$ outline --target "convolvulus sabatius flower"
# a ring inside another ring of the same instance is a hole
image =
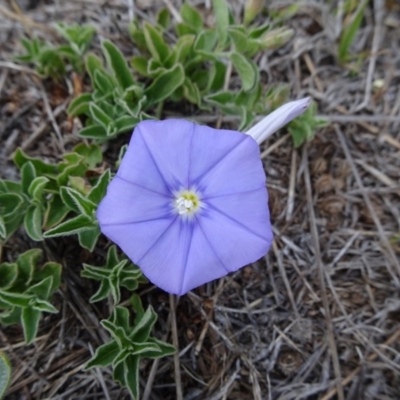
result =
[[[137,125],[119,169],[97,211],[97,215],[102,232],[120,247],[134,263],[138,265],[149,280],[167,292],[181,295],[200,285],[223,276],[259,259],[266,254],[273,240],[268,203],[265,173],[260,159],[258,142],[300,114],[307,108],[309,101],[305,99],[285,105],[260,122],[246,134],[240,132],[221,129],[214,129],[183,120],[143,121]]]

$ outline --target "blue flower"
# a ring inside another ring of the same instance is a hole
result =
[[[240,132],[206,127],[183,120],[167,120],[163,121],[143,121],[137,125],[119,169],[109,186],[105,197],[100,204],[97,213],[101,231],[121,248],[151,282],[170,293],[181,295],[198,286],[221,277],[259,259],[266,254],[273,240],[268,203],[265,174],[259,155],[259,146],[252,136]],[[289,121],[285,117],[293,118],[307,107],[298,104],[295,110],[286,108],[285,116],[276,115],[272,122],[278,120],[278,124],[272,125],[275,130]],[[262,129],[268,131],[268,126]]]

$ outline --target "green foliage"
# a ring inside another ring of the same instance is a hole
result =
[[[2,352],[0,350],[0,399],[2,399],[6,391],[8,386],[11,379],[11,366],[7,356]]]
[[[0,179],[0,239],[5,242],[21,225],[33,241],[77,235],[81,247],[93,252],[100,235],[96,214],[98,205],[104,196],[112,176],[111,171],[103,167],[102,149],[91,141],[102,143],[133,129],[138,122],[150,118],[155,111],[159,117],[165,103],[192,104],[202,111],[241,116],[240,130],[244,130],[251,125],[256,114],[263,115],[285,102],[288,94],[288,86],[272,86],[264,94],[260,81],[260,74],[253,58],[260,51],[275,49],[286,44],[294,31],[274,22],[262,25],[252,24],[264,3],[257,0],[248,0],[243,23],[235,21],[228,0],[213,0],[215,27],[205,27],[201,13],[185,1],[180,10],[181,22],[173,24],[168,9],[159,10],[155,23],[132,21],[129,27],[129,33],[135,48],[135,55],[127,57],[110,40],[102,40],[99,55],[88,51],[95,32],[94,27],[60,24],[55,27],[67,44],[57,46],[34,39],[22,41],[27,54],[18,57],[18,61],[32,64],[41,76],[60,77],[72,68],[79,73],[88,72],[87,92],[81,94],[70,103],[68,112],[71,117],[80,116],[84,127],[79,134],[86,142],[77,145],[57,163],[51,163],[29,156],[18,148],[12,159],[20,172],[21,179],[18,183]],[[139,365],[141,357],[154,358],[174,354],[173,347],[150,335],[157,318],[151,306],[144,312],[139,296],[133,294],[131,301],[136,314],[131,324],[128,309],[117,305],[121,302],[121,287],[133,292],[146,280],[137,266],[118,254],[116,246],[110,246],[104,266],[83,265],[81,276],[99,281],[99,290],[90,298],[91,303],[112,298],[113,311],[110,319],[101,321],[102,326],[110,332],[111,340],[98,349],[85,368],[112,366],[114,379],[129,390],[133,398],[139,399]],[[0,324],[22,323],[26,342],[31,343],[36,336],[42,312],[58,312],[48,301],[60,284],[61,265],[50,262],[38,268],[41,250],[35,249],[22,254],[15,263],[0,264]],[[316,110],[314,104],[303,116],[290,124],[289,129],[296,146],[311,138],[315,128],[324,124],[315,117]],[[353,29],[346,34],[348,46],[343,50],[346,54],[354,36]],[[116,164],[118,168],[127,146],[122,146]],[[0,398],[2,393],[2,357],[0,353]]]
[[[185,101],[196,105],[202,109],[210,111],[214,108],[221,112],[233,115],[240,115],[242,119],[240,129],[245,129],[252,123],[255,114],[265,114],[267,110],[259,81],[258,69],[252,58],[257,52],[268,49],[274,49],[286,43],[293,34],[293,30],[282,27],[275,29],[270,25],[244,27],[234,21],[227,1],[218,0],[213,2],[216,19],[216,28],[208,28],[204,26],[201,14],[187,3],[183,4],[180,10],[182,22],[175,24],[177,39],[173,44],[166,40],[165,31],[170,25],[170,18],[167,10],[161,10],[158,15],[156,24],[132,22],[129,27],[130,36],[141,54],[131,57],[130,64],[134,71],[132,72],[120,50],[109,41],[103,41],[102,49],[105,62],[90,52],[86,57],[86,70],[90,76],[93,91],[81,94],[71,102],[68,111],[71,116],[85,115],[86,125],[80,132],[80,136],[101,142],[111,139],[122,133],[131,131],[139,121],[150,118],[148,112],[156,106],[160,111],[164,101],[180,102]],[[224,90],[229,61],[233,64],[233,75],[239,78],[239,87],[234,90]]]
[[[6,240],[23,224],[26,232],[32,240],[39,241],[45,238],[74,234],[78,234],[80,244],[92,252],[100,234],[95,214],[98,204],[105,194],[107,186],[111,178],[110,170],[102,171],[96,168],[102,161],[102,152],[96,144],[87,145],[82,143],[76,146],[71,153],[65,154],[61,162],[53,165],[44,162],[37,158],[31,158],[18,148],[14,155],[14,162],[21,172],[21,182],[13,182],[0,180],[0,238]],[[70,214],[75,214],[72,218],[65,220]]]
[[[21,323],[24,333],[25,340],[28,345],[35,339],[37,332],[40,319],[42,312],[57,313],[57,309],[48,301],[56,289],[60,286],[61,272],[61,265],[53,262],[47,262],[42,267],[38,267],[37,264],[42,255],[42,250],[38,249],[32,249],[20,255],[15,263],[6,263],[0,264],[0,324],[7,325]]]
[[[101,300],[111,295],[115,304],[119,303],[121,298],[120,287],[124,287],[132,291],[136,290],[139,284],[147,281],[143,276],[139,268],[133,264],[126,258],[122,259],[118,256],[116,246],[113,245],[109,248],[107,256],[106,265],[102,267],[87,265],[89,264],[83,264],[84,269],[80,275],[84,277],[100,281],[100,286],[97,292],[91,297],[90,301],[93,303]]]
[[[350,47],[354,40],[356,34],[360,27],[363,17],[365,8],[369,2],[367,0],[363,0],[362,2],[358,3],[358,7],[351,16],[349,15],[342,32],[339,40],[338,57],[340,62],[344,63],[350,59],[349,51]],[[350,14],[352,10],[352,0],[348,0],[346,6]]]
[[[296,148],[301,146],[304,142],[309,141],[314,138],[315,132],[316,129],[327,125],[327,121],[320,119],[316,117],[317,108],[315,102],[312,102],[308,109],[300,116],[291,122],[288,127],[289,133],[291,134],[294,144]]]
[[[94,356],[85,364],[85,369],[96,367],[105,367],[111,365],[113,369],[113,379],[119,383],[122,387],[127,387],[133,399],[139,399],[139,364],[141,358],[158,358],[173,354],[175,351],[174,347],[151,336],[152,329],[158,317],[150,305],[145,312],[138,296],[134,295],[131,299],[136,314],[132,327],[130,323],[130,314],[127,308],[118,306],[114,308],[112,315],[108,320],[102,320],[101,325],[111,334],[111,340],[98,348]]]
[[[90,45],[95,31],[94,27],[83,25],[82,26],[75,24],[70,25],[62,24],[55,24],[55,27],[58,32],[67,42],[67,44],[56,46],[39,40],[35,38],[31,40],[27,39],[22,39],[22,44],[25,50],[25,54],[15,58],[18,62],[32,64],[40,76],[47,77],[60,77],[66,73],[66,62],[68,62],[76,72],[82,72],[83,68],[82,58]]]

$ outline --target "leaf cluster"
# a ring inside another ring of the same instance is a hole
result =
[[[368,4],[368,0],[364,0],[359,2],[352,0],[347,0],[344,5],[346,13],[346,17],[344,21],[344,25],[341,34],[339,38],[338,53],[338,58],[340,63],[343,64],[347,62],[352,59],[350,52],[350,48],[354,40],[364,18],[364,13],[365,9]]]
[[[101,267],[97,266],[92,266],[87,264],[83,264],[84,269],[81,274],[82,277],[88,278],[100,281],[100,286],[97,292],[91,297],[90,302],[94,303],[106,298],[111,295],[115,304],[119,303],[121,299],[120,287],[124,287],[131,291],[136,290],[139,284],[147,282],[138,267],[132,263],[126,258],[122,258],[118,256],[116,246],[114,245],[109,248],[105,265]]]
[[[67,24],[60,23],[55,25],[55,29],[68,43],[57,46],[40,40],[36,38],[32,39],[21,39],[26,54],[16,57],[16,61],[23,63],[33,64],[38,74],[44,77],[62,77],[66,72],[66,63],[70,64],[75,72],[83,72],[83,63],[82,59],[92,41],[95,32],[95,28],[87,25]]]
[[[288,130],[293,140],[294,147],[298,148],[304,143],[313,139],[315,135],[316,129],[323,127],[327,125],[327,121],[316,116],[317,110],[316,102],[312,102],[307,110],[301,115],[291,122],[288,126]]]
[[[96,367],[101,367],[112,366],[113,370],[113,379],[123,387],[127,387],[133,399],[139,399],[139,366],[141,358],[157,358],[166,356],[175,353],[174,347],[150,335],[153,327],[157,319],[157,315],[150,305],[145,312],[138,295],[132,295],[131,302],[136,313],[132,327],[130,323],[130,314],[127,308],[119,306],[115,307],[110,318],[106,320],[102,320],[101,325],[111,334],[111,340],[97,349],[95,355],[85,364],[85,369]]]
[[[251,123],[256,113],[266,114],[265,99],[262,93],[258,69],[252,58],[258,51],[276,48],[286,43],[293,36],[293,30],[281,27],[276,29],[270,24],[246,27],[242,24],[236,24],[226,0],[213,1],[216,18],[216,28],[205,27],[200,13],[185,2],[180,9],[181,21],[172,27],[168,10],[162,9],[158,14],[156,23],[133,21],[129,27],[130,36],[141,53],[130,58],[129,64],[119,49],[108,40],[103,41],[102,48],[105,63],[94,54],[90,53],[86,56],[85,66],[91,80],[93,92],[83,93],[71,102],[68,112],[72,116],[85,115],[87,125],[79,132],[82,137],[103,141],[110,139],[121,133],[132,130],[137,123],[152,117],[147,113],[156,106],[160,110],[166,100],[178,103],[185,101],[207,111],[215,109],[226,114],[241,116],[242,121],[239,129],[246,129]],[[235,89],[229,90],[225,81],[230,78],[230,65],[239,79]],[[173,28],[175,35],[170,33]]]
[[[98,204],[105,194],[107,186],[111,178],[111,171],[95,167],[102,162],[102,153],[98,145],[81,143],[74,148],[72,152],[64,155],[62,161],[57,164],[49,164],[38,158],[29,157],[20,148],[16,151],[13,158],[14,162],[21,172],[21,182],[14,182],[0,179],[0,238],[6,240],[23,224],[26,231],[32,240],[39,241],[47,238],[73,234],[78,234],[80,245],[92,251],[100,234],[95,214]]]
[[[0,263],[0,324],[7,325],[21,323],[24,333],[25,340],[27,344],[31,343],[36,336],[41,315],[42,312],[57,313],[57,309],[48,301],[56,289],[60,286],[61,272],[61,265],[54,262],[48,262],[39,268],[37,264],[42,255],[41,249],[32,249],[20,255],[15,263]]]

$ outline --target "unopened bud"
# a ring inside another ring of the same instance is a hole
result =
[[[244,11],[244,24],[247,25],[252,22],[257,15],[263,10],[265,1],[263,0],[247,0]]]
[[[294,30],[290,28],[286,28],[282,27],[284,28],[279,28],[265,33],[259,40],[260,45],[264,49],[268,49],[272,50],[280,47],[287,43],[294,35]]]

